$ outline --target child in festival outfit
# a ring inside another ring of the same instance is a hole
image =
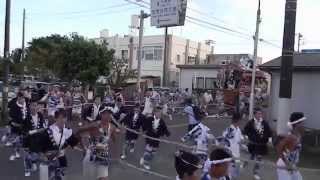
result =
[[[299,112],[295,112],[291,114],[290,121],[287,126],[289,126],[291,131],[290,131],[289,135],[288,135],[280,141],[277,147],[279,158],[277,162],[277,166],[281,168],[277,168],[278,180],[301,180],[303,179],[301,174],[297,168],[297,165],[299,161],[300,157],[300,152],[302,148],[301,138],[303,134],[304,130],[304,122],[306,119],[303,113]]]
[[[246,125],[243,134],[247,136],[249,141],[248,146],[249,153],[251,154],[251,160],[253,160],[262,161],[262,157],[268,153],[268,148],[267,146],[268,142],[271,142],[272,132],[268,122],[263,119],[263,115],[261,109],[255,109],[255,114],[254,119],[250,120]],[[260,166],[257,162],[254,166],[253,173],[254,179],[258,180],[262,179],[261,178],[259,174]]]
[[[39,112],[38,105],[38,103],[33,101],[30,105],[30,111],[27,116],[25,122],[24,120],[23,130],[24,134],[23,145],[25,149],[24,158],[24,164],[25,176],[28,177],[30,176],[32,171],[34,171],[33,172],[37,170],[37,163],[39,160],[39,153],[33,152],[29,149],[30,145],[34,139],[34,134],[38,133],[45,130],[47,127],[47,125],[44,119],[43,114]]]
[[[170,136],[170,132],[169,132],[165,122],[161,117],[162,111],[161,107],[155,107],[153,111],[153,116],[147,117],[146,118],[143,125],[143,129],[146,135],[153,138],[159,138],[166,135],[167,137]],[[149,170],[150,168],[151,161],[152,161],[157,150],[159,148],[160,142],[159,140],[149,139],[151,138],[146,138],[146,143],[145,150],[143,156],[140,160],[140,164],[146,169]]]
[[[65,149],[70,146],[74,147],[78,144],[79,140],[74,134],[72,130],[66,127],[65,122],[66,124],[66,111],[63,109],[58,109],[55,113],[55,123],[48,128],[44,131],[36,134],[34,139],[30,142],[30,151],[42,154],[40,166],[40,180],[49,180],[64,179],[65,174],[65,170],[67,166],[67,159],[65,153]]]
[[[84,169],[84,176],[88,179],[107,180],[109,175],[110,157],[110,147],[111,141],[115,141],[115,126],[111,123],[112,119],[112,107],[110,106],[104,105],[100,107],[99,113],[100,119],[96,122],[92,123],[87,127],[83,127],[79,129],[78,134],[89,133],[89,146],[86,150],[86,156],[84,159],[85,163],[89,164],[83,168],[88,167],[91,169]],[[88,159],[88,161],[85,160]]]
[[[123,120],[119,123],[122,123],[128,128],[135,131],[140,131],[141,128],[144,121],[144,115],[141,114],[140,105],[141,104],[136,104],[132,112],[129,112],[129,114],[125,116]],[[126,129],[125,139],[125,143],[123,147],[122,156],[121,154],[121,159],[126,159],[128,152],[128,151],[132,153],[134,150],[136,141],[138,138],[138,134],[134,132],[127,130]]]
[[[11,121],[9,122],[11,131],[10,134],[10,140],[12,143],[13,148],[14,152],[13,153],[10,157],[9,159],[12,161],[21,157],[20,154],[20,150],[22,146],[23,130],[23,126],[27,117],[28,111],[26,100],[23,94],[19,92],[17,95],[17,98],[13,99],[9,104],[9,114],[11,118]]]
[[[198,156],[202,164],[203,164],[207,157],[209,145],[210,144],[214,143],[215,137],[210,133],[210,129],[205,125],[202,123],[200,123],[196,126],[190,131],[181,139],[183,142],[188,141],[193,141],[194,145],[195,144],[193,152]]]
[[[224,144],[227,149],[231,152],[233,157],[238,158],[240,158],[240,144],[243,139],[244,139],[240,128],[239,127],[239,123],[241,119],[241,115],[238,113],[234,113],[233,116],[232,120],[232,124],[223,132]],[[240,173],[240,162],[239,160],[235,160],[229,165],[231,165],[229,174],[232,179],[236,179],[239,177]]]

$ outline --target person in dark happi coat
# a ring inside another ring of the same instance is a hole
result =
[[[142,127],[142,125],[144,121],[144,115],[141,113],[140,104],[136,104],[132,111],[128,113],[120,123],[124,124],[127,128],[134,130],[139,132]],[[122,156],[121,154],[121,159],[126,159],[128,151],[133,154],[136,141],[138,138],[138,134],[134,132],[127,130],[126,129],[125,139],[125,143],[123,147]]]
[[[29,151],[30,144],[33,143],[30,141],[34,141],[34,134],[38,133],[45,130],[47,127],[47,125],[44,119],[43,114],[39,112],[39,107],[37,102],[33,101],[32,101],[30,105],[30,110],[28,113],[23,125],[23,132],[24,136],[23,141],[23,145],[25,149],[24,158],[24,164],[25,176],[28,177],[30,176],[32,171],[34,171],[33,172],[37,170],[37,163],[39,159],[39,154],[34,152]]]
[[[16,159],[20,158],[20,151],[22,144],[23,126],[25,121],[27,117],[28,109],[26,100],[23,94],[19,92],[16,98],[12,100],[9,104],[9,115],[11,119],[9,123],[11,131],[10,133],[10,137],[14,151],[12,155],[8,158],[12,161]]]
[[[65,122],[66,124],[66,111],[63,109],[58,109],[55,113],[55,123],[50,126],[44,131],[36,134],[35,139],[30,147],[30,151],[45,154],[41,157],[40,170],[40,180],[55,179],[63,179],[65,174],[65,169],[67,166],[67,159],[65,153],[65,149],[68,147],[75,147],[79,142],[79,137],[78,139],[72,130],[66,127]]]
[[[162,116],[162,111],[161,107],[155,107],[153,111],[153,116],[147,117],[146,118],[143,124],[143,129],[146,135],[153,138],[159,138],[165,136],[170,136],[170,133],[167,127],[165,121],[162,119],[161,114]],[[146,143],[145,150],[143,156],[140,160],[140,165],[142,165],[145,169],[149,170],[150,168],[150,164],[154,156],[154,155],[159,147],[161,141],[148,138],[146,138]]]
[[[118,97],[115,102],[115,104],[111,107],[113,107],[112,112],[113,117],[115,121],[119,123],[121,121],[124,119],[127,113],[126,107],[124,106],[124,102],[122,98]],[[115,125],[116,128],[118,128],[117,132],[118,130],[119,132],[119,125],[113,121],[112,120],[112,124]]]
[[[230,180],[230,178],[228,175],[228,169],[233,159],[232,160],[232,155],[225,149],[224,149],[219,148],[212,151],[209,158],[206,162],[204,166],[204,174],[201,179],[202,180]]]
[[[127,112],[126,113],[126,109],[124,105],[124,101],[119,97],[118,99],[117,97],[115,104],[114,104],[112,112],[113,112],[113,117],[119,122],[124,118]]]
[[[254,118],[255,119],[250,120],[245,126],[243,134],[248,137],[249,142],[248,144],[248,148],[249,152],[251,155],[251,160],[263,161],[262,160],[262,156],[266,155],[268,153],[268,149],[267,144],[272,141],[271,136],[272,138],[272,132],[268,122],[263,119],[263,114],[261,110],[262,109],[255,109]],[[262,178],[260,176],[259,174],[260,166],[259,168],[259,163],[256,163],[253,170],[254,179],[258,180]]]

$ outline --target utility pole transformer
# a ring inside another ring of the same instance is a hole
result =
[[[297,5],[297,0],[286,0],[285,11],[284,29],[283,40],[282,56],[280,72],[280,80],[279,103],[279,113],[277,125],[277,132],[279,135],[288,133],[287,121],[288,122],[291,111],[290,102],[292,95],[292,84],[293,62],[294,51],[295,37],[296,13]]]

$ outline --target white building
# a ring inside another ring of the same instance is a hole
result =
[[[218,84],[218,76],[219,72],[222,68],[222,66],[218,65],[207,64],[203,64],[201,65],[177,65],[177,68],[179,68],[181,73],[180,74],[180,81],[179,88],[184,89],[188,88],[190,93],[191,92],[195,89],[210,90],[211,90],[215,89],[216,85],[217,82]]]
[[[295,54],[293,63],[294,67],[293,69],[292,86],[292,97],[290,100],[290,106],[291,112],[304,112],[306,117],[307,117],[306,126],[313,129],[320,129],[320,113],[319,109],[320,105],[320,98],[319,94],[320,90],[320,53],[315,54],[309,54],[303,53],[301,54]],[[270,73],[271,75],[271,86],[270,101],[269,103],[270,107],[269,112],[270,120],[278,120],[279,110],[279,98],[280,78],[280,74],[281,56],[266,63],[262,64],[259,68]],[[277,126],[282,129],[287,122],[278,122]],[[289,119],[289,113],[288,116]]]
[[[179,83],[179,70],[175,65],[184,64],[201,64],[206,63],[208,55],[213,53],[213,48],[207,43],[196,42],[183,38],[172,35],[168,35],[168,73],[170,86],[175,81],[177,86]],[[142,77],[147,76],[158,77],[159,79],[158,83],[155,83],[156,86],[160,84],[163,74],[164,45],[165,39],[164,35],[155,35],[151,36],[143,36],[142,52],[142,56],[141,73]],[[96,43],[101,43],[105,42],[108,47],[115,50],[115,57],[120,58],[128,59],[133,69],[137,68],[137,59],[138,37],[133,35],[132,40],[132,46],[130,43],[131,36],[123,36],[117,35],[113,36],[109,36],[108,30],[103,30],[100,34],[101,37],[93,39]],[[132,52],[132,56],[130,56],[130,49]]]

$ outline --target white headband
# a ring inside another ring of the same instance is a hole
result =
[[[102,112],[109,110],[110,111],[114,110],[113,109],[113,108],[108,106],[106,106],[101,110],[99,112],[100,115]]]
[[[219,164],[227,162],[230,162],[234,159],[230,158],[224,158],[226,159],[219,160],[215,160],[211,161],[208,159],[205,161],[204,166],[204,171],[208,172],[212,165]]]
[[[302,122],[306,120],[306,117],[303,117],[297,120],[292,122],[288,122],[288,125],[292,125],[291,126],[298,123]]]
[[[187,161],[182,158],[181,155],[184,153],[179,151],[175,153],[175,156],[180,159],[180,160],[186,164],[190,165],[197,168],[198,169],[202,169],[203,167],[203,166],[199,164],[199,165],[194,164]]]
[[[219,160],[215,160],[209,161],[208,159],[208,163],[212,164],[210,165],[215,164],[213,165],[218,164],[219,164],[227,162],[230,162],[234,159],[230,158],[227,158]]]
[[[198,169],[202,169],[203,167],[203,166],[199,164],[200,165],[196,165],[192,163],[190,163],[182,158],[183,157],[179,157],[181,161],[182,161],[187,164],[197,168]]]

